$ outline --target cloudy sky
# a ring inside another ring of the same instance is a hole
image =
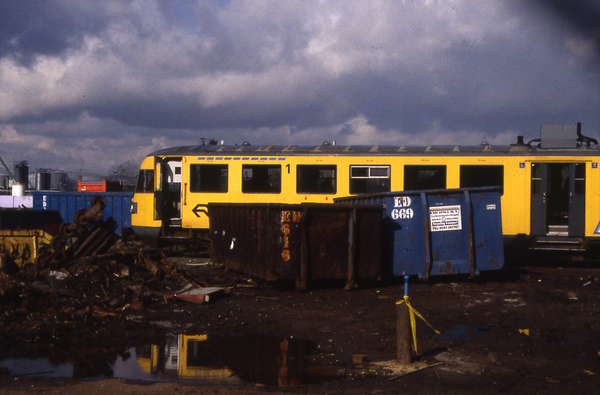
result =
[[[484,140],[493,144],[515,143],[517,134],[529,139],[539,137],[540,125],[582,122],[583,134],[600,139],[600,0],[349,0],[171,0],[0,0],[0,155],[11,168],[13,161],[28,160],[30,169],[45,168],[99,175],[126,161],[140,162],[146,154],[165,147],[197,144],[204,138],[223,140],[227,143],[278,144],[315,144],[335,140],[340,144],[479,144]]]

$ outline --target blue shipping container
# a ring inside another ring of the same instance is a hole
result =
[[[467,273],[475,276],[481,271],[501,269],[504,265],[504,249],[499,188],[468,188],[464,189],[393,192],[334,199],[338,203],[384,204],[382,246],[383,268],[395,276],[414,275],[427,279],[432,275]]]
[[[133,192],[96,192],[92,193],[88,192],[32,192],[34,198],[33,207],[34,210],[55,210],[59,211],[66,222],[72,223],[75,215],[81,209],[90,209],[92,199],[96,196],[100,196],[104,198],[106,202],[106,206],[103,211],[105,219],[111,217],[117,221],[118,226],[114,233],[121,235],[124,228],[131,227],[131,213],[130,211]]]

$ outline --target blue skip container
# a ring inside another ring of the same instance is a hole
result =
[[[504,250],[500,198],[500,189],[493,187],[460,189],[393,192],[364,195],[333,199],[337,203],[374,204],[383,204],[382,255],[382,267],[385,273],[395,276],[416,275],[426,280],[433,275],[459,274],[464,273],[473,277],[483,271],[502,269],[504,265]]]
[[[117,221],[118,226],[115,230],[116,235],[121,235],[124,228],[131,227],[131,204],[133,192],[33,192],[33,210],[55,210],[59,211],[65,222],[72,223],[75,215],[79,210],[84,209],[89,210],[91,207],[91,201],[96,196],[100,196],[104,198],[106,202],[106,206],[103,211],[105,219],[112,217]]]

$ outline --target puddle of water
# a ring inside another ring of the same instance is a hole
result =
[[[550,332],[532,330],[530,336],[533,339],[540,342],[554,343],[559,344],[579,345],[585,342],[584,338],[574,334],[569,334],[563,335]]]
[[[474,328],[466,324],[457,324],[450,330],[445,332],[440,335],[432,335],[437,339],[444,341],[455,342],[468,342],[475,336],[480,336],[494,328],[494,325],[484,325]],[[530,330],[529,335],[531,339],[541,342],[577,345],[584,343],[586,340],[578,335],[572,334],[562,335],[553,333],[552,331],[542,331]]]
[[[469,341],[469,335],[470,329],[469,325],[463,324],[456,324],[452,329],[441,334],[434,336],[438,339],[443,341],[464,342]]]
[[[475,328],[473,328],[469,325],[465,324],[457,324],[450,330],[438,335],[433,336],[438,339],[443,341],[458,342],[468,342],[474,336],[479,336],[493,328],[492,326],[486,325]]]
[[[162,343],[133,347],[121,353],[103,350],[86,354],[69,352],[68,356],[39,359],[23,359],[11,358],[0,361],[0,366],[8,369],[13,376],[24,375],[35,377],[82,378],[97,378],[110,377],[141,381],[164,381],[193,380],[201,382],[225,384],[254,383],[277,386],[289,386],[294,387],[305,384],[315,384],[342,378],[346,375],[338,369],[325,369],[329,366],[310,364],[307,358],[313,345],[304,341],[265,335],[251,335],[220,339],[211,339],[206,335],[191,336],[187,335],[178,335],[166,338]]]

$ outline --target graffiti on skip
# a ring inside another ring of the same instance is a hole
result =
[[[13,260],[20,266],[22,266],[31,259],[32,255],[30,247],[27,243],[10,242],[6,241],[0,245],[0,253],[8,255]]]
[[[403,197],[394,197],[394,209],[392,209],[391,214],[392,219],[396,220],[401,219],[399,220],[409,219],[413,218],[414,214],[414,209],[410,208],[412,201],[410,197],[407,196]]]
[[[290,223],[299,223],[302,217],[302,213],[298,211],[289,211],[285,210],[287,211],[282,211],[281,219],[282,227],[281,225],[282,243],[282,247],[281,256],[284,261],[288,262],[291,258],[289,238],[290,231]]]

